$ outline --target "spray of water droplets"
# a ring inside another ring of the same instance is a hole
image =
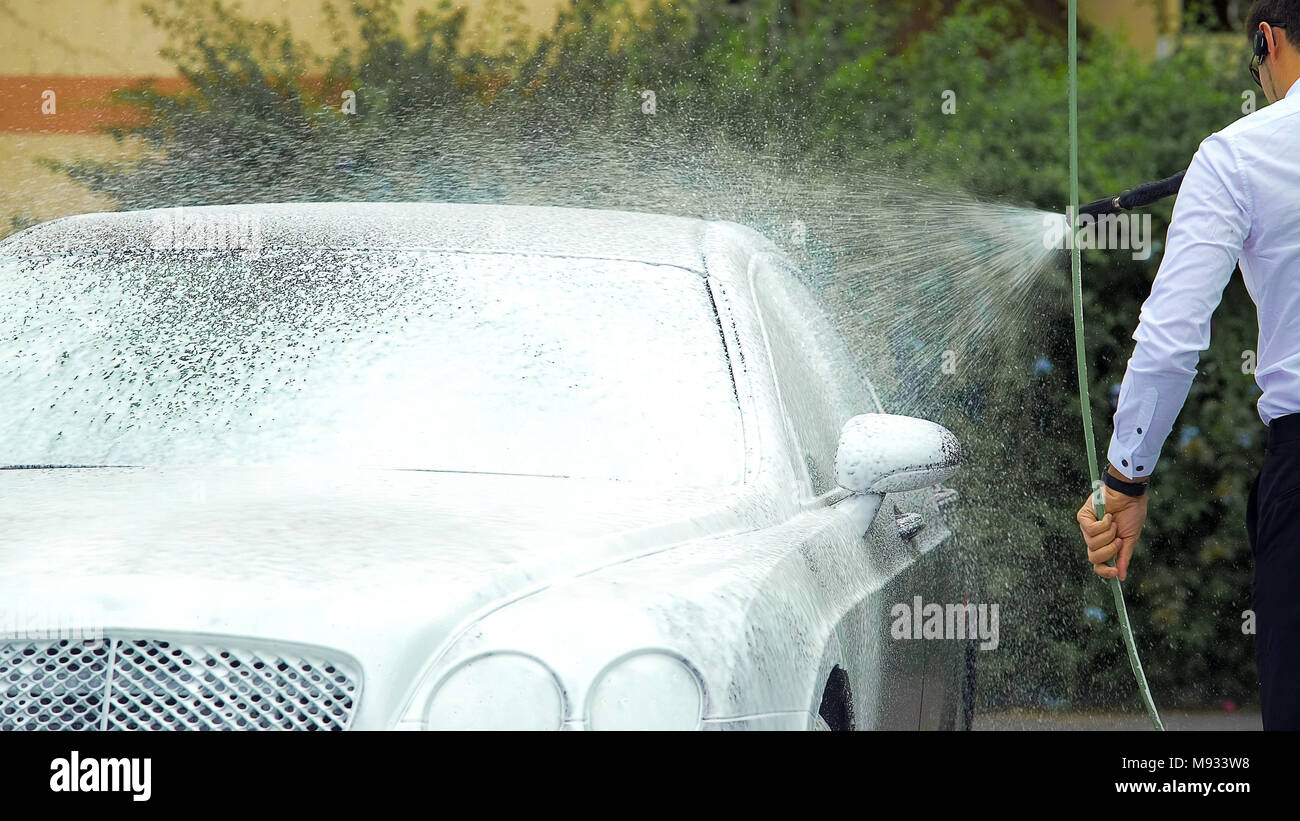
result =
[[[463,147],[473,155],[465,179],[486,181],[468,197],[476,201],[636,210],[738,222],[765,234],[792,256],[850,344],[898,411],[933,415],[950,397],[958,375],[1008,366],[1024,372],[1040,352],[1032,351],[1044,274],[1060,266],[1062,256],[1046,242],[1048,213],[1034,208],[989,203],[860,161],[848,172],[831,162],[797,159],[732,146],[719,139],[667,138],[660,131],[654,137],[579,133],[554,141],[535,136],[484,150],[482,141]]]

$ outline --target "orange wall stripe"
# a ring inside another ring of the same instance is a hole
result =
[[[93,134],[112,124],[134,124],[140,121],[138,112],[113,100],[111,96],[115,90],[140,87],[146,79],[139,77],[106,77],[8,75],[0,77],[0,132],[14,132],[56,134]],[[161,91],[173,92],[186,86],[185,81],[177,76],[154,79],[154,87]],[[48,92],[53,92],[53,114],[43,111]]]

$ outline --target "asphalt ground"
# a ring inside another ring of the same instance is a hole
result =
[[[1151,730],[1152,726],[1145,712],[1122,713],[1114,712],[1085,712],[1010,710],[974,715],[973,730],[1083,731],[1094,730]],[[1167,730],[1262,731],[1262,721],[1258,710],[1243,709],[1231,713],[1221,710],[1189,711],[1161,711],[1161,717]]]

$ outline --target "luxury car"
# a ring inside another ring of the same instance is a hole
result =
[[[206,207],[82,215],[29,227],[0,246],[0,729],[786,729],[967,728],[971,720],[975,638],[911,634],[912,607],[973,610],[949,513],[961,448],[941,425],[889,413],[786,254],[744,226],[644,213],[491,205],[319,203]]]

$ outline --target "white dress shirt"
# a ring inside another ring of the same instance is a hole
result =
[[[1263,422],[1300,411],[1300,84],[1298,80],[1282,100],[1252,113],[1204,140],[1193,158],[1176,201],[1162,262],[1132,338],[1137,342],[1123,378],[1108,455],[1109,461],[1127,477],[1150,476],[1195,376],[1200,352],[1210,347],[1210,319],[1239,260],[1246,286],[1257,307],[1259,323],[1255,379],[1263,392],[1257,407]]]

